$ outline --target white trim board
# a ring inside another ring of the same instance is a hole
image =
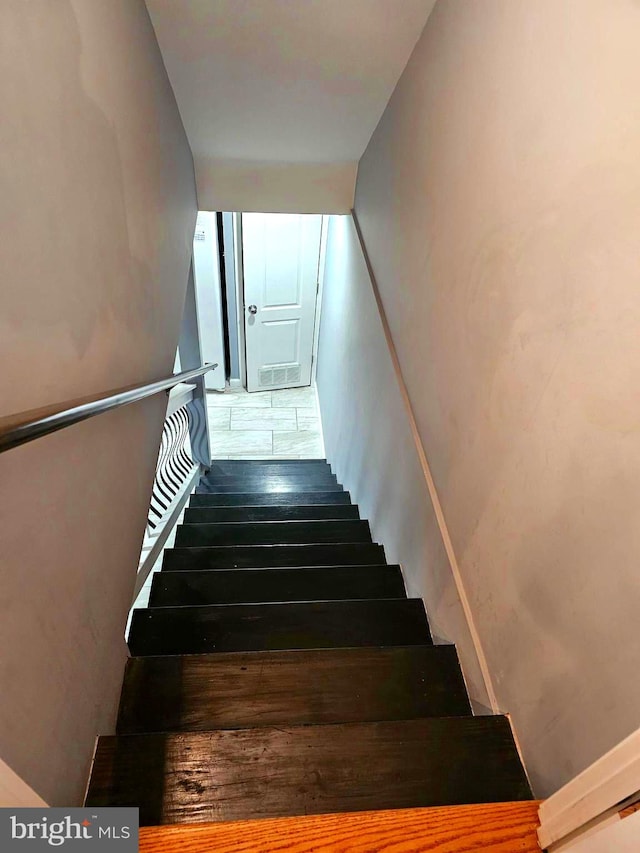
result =
[[[8,807],[19,808],[31,808],[48,807],[47,803],[20,777],[3,761],[0,758],[0,807],[4,808]]]
[[[235,281],[236,293],[237,325],[239,368],[241,386],[245,388],[247,384],[246,369],[245,315],[244,294],[243,260],[242,255],[242,225],[240,213],[234,212],[232,215]]]
[[[546,848],[586,825],[640,790],[640,729],[638,729],[546,800],[539,809],[540,825],[538,832],[541,847]]]
[[[321,311],[324,288],[326,254],[329,217],[323,214],[321,227],[320,250],[318,265],[318,283],[316,295],[316,300],[314,322],[314,332],[312,354],[311,385],[315,387],[317,374],[319,339],[320,333]]]

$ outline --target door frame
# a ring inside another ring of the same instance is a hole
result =
[[[318,275],[318,285],[316,293],[316,299],[314,323],[314,332],[312,354],[311,387],[315,387],[316,383],[321,316],[321,311],[324,287],[326,253],[329,219],[329,215],[322,215]]]
[[[240,380],[241,386],[247,389],[246,353],[245,317],[244,278],[244,271],[242,251],[242,213],[233,211],[232,215],[233,229],[233,246],[236,294],[238,349]]]

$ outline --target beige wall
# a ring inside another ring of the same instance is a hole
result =
[[[348,213],[352,209],[357,169],[357,162],[312,164],[306,163],[253,162],[208,159],[196,157],[196,168],[199,201],[201,210],[220,211],[294,213],[312,214],[323,213]]]
[[[1,215],[0,399],[3,415],[170,374],[181,318],[197,206],[191,155],[143,0],[4,0],[0,13]],[[125,656],[123,633],[136,570],[166,399],[157,397],[76,426],[2,455],[0,466],[0,757],[50,804],[73,805],[82,801],[95,734],[112,731]]]
[[[439,0],[422,36],[360,164],[355,204],[425,446],[502,709],[511,711],[537,794],[548,794],[637,727],[640,709],[638,614],[640,610],[640,399],[638,395],[640,307],[640,4],[627,0]]]
[[[477,654],[439,528],[365,262],[351,217],[331,216],[328,229],[317,372],[317,385],[326,454],[339,481],[351,492],[352,500],[360,506],[361,516],[369,520],[374,539],[384,545],[388,562],[401,564],[408,595],[424,598],[433,637],[441,641],[455,642],[471,698],[485,707],[491,703]]]

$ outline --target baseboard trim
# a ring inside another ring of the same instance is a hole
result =
[[[539,839],[542,848],[547,848],[590,824],[621,803],[640,792],[640,728],[634,732],[542,803],[539,813],[540,819]]]

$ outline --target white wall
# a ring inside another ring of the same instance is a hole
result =
[[[549,794],[636,728],[640,714],[639,570],[640,536],[640,346],[640,110],[640,4],[627,0],[489,0],[478,2],[439,0],[359,165],[355,204],[411,400],[502,709],[511,711],[537,795]]]
[[[218,160],[196,157],[196,166],[200,209],[215,211],[294,213],[348,213],[352,209],[357,168],[357,162],[312,164],[304,163],[251,162],[228,160]]]
[[[0,109],[3,125],[0,165],[3,186],[0,194],[2,291],[0,303],[0,402],[4,415],[164,377],[172,372],[187,281],[197,207],[192,158],[143,0],[58,0],[54,3],[3,0],[0,16]],[[123,636],[133,589],[166,405],[164,394],[74,426],[0,456],[0,757],[50,805],[77,805],[82,801],[96,734],[113,732],[126,652]]]
[[[360,505],[362,517],[370,520],[374,539],[384,545],[388,562],[402,564],[408,595],[424,598],[433,636],[456,644],[471,697],[485,707],[490,704],[475,648],[460,601],[426,483],[368,273],[351,217],[333,216],[329,218],[318,356],[317,385],[326,453],[338,480],[350,491],[354,502]]]

